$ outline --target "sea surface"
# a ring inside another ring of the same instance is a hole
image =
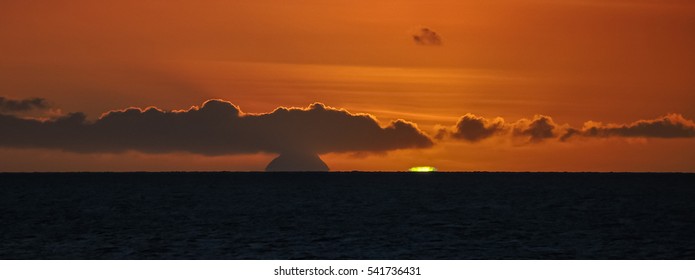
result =
[[[461,173],[212,173],[0,173],[0,259],[695,259],[695,174],[663,173]]]

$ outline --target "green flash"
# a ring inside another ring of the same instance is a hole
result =
[[[412,167],[408,170],[411,172],[434,172],[438,170],[434,167],[428,166],[418,166],[416,167]]]

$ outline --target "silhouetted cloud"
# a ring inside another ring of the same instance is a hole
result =
[[[418,33],[413,35],[413,38],[414,42],[420,45],[433,46],[437,46],[442,44],[442,41],[440,35],[428,28],[421,28]]]
[[[532,120],[522,119],[512,123],[507,123],[500,117],[489,119],[468,113],[461,117],[454,127],[449,129],[441,129],[438,133],[436,139],[442,139],[447,136],[449,137],[470,142],[476,142],[498,135],[508,135],[525,138],[530,142],[539,142],[556,136],[556,130],[558,126],[554,123],[550,117],[539,115],[535,116]]]
[[[695,137],[695,123],[691,120],[685,119],[681,114],[669,114],[653,120],[641,120],[628,124],[604,124],[597,122],[586,122],[581,130],[569,130],[562,136],[562,140],[566,140],[573,136],[594,137],[639,137],[662,138],[684,138]]]
[[[557,125],[550,116],[536,115],[532,120],[522,119],[512,123],[506,123],[502,118],[488,119],[471,114],[467,114],[460,118],[454,127],[440,130],[437,135],[438,140],[446,137],[473,142],[477,142],[496,135],[506,135],[512,137],[524,137],[528,142],[536,143],[551,139],[556,139],[560,141],[567,141],[572,138],[579,137],[635,137],[658,138],[684,138],[695,137],[695,122],[689,120],[678,114],[671,114],[651,120],[641,120],[628,124],[604,124],[596,122],[586,122],[581,129],[573,128],[568,125]]]
[[[18,100],[0,96],[0,113],[10,113],[25,112],[33,110],[42,110],[50,108],[45,99],[41,98],[36,98],[24,99]]]
[[[503,132],[505,130],[503,118],[498,118],[491,120],[486,119],[482,117],[479,117],[469,113],[461,117],[456,124],[453,130],[449,132],[445,129],[440,130],[437,136],[439,140],[448,134],[451,137],[472,142],[476,142],[489,137],[497,133]]]
[[[581,133],[581,131],[577,129],[573,128],[567,128],[566,130],[559,139],[561,141],[566,141],[570,138]]]
[[[539,142],[550,138],[554,138],[556,135],[554,131],[557,126],[550,117],[545,116],[541,115],[536,115],[534,119],[530,121],[525,119],[520,120],[513,124],[513,133],[518,136],[527,136],[530,142]]]
[[[213,155],[265,152],[280,153],[302,152],[309,153],[348,152],[381,152],[398,149],[431,147],[433,141],[412,123],[401,120],[393,122],[382,128],[373,116],[365,114],[352,114],[345,110],[328,107],[320,103],[315,103],[306,108],[279,108],[270,113],[258,114],[245,114],[236,106],[229,102],[221,100],[209,100],[201,106],[179,111],[165,111],[152,107],[144,109],[134,108],[107,112],[94,122],[87,121],[83,113],[73,113],[56,119],[41,121],[0,114],[0,130],[4,136],[0,138],[0,147],[50,148],[76,152],[106,152],[115,153],[133,150],[147,153],[184,152]]]

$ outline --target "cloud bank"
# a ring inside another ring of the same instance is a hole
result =
[[[208,100],[200,107],[193,107],[187,110],[166,111],[153,107],[144,109],[136,108],[106,112],[97,121],[89,122],[83,113],[72,113],[55,119],[44,121],[0,114],[0,130],[4,136],[0,138],[0,146],[22,148],[46,148],[85,153],[97,152],[116,153],[128,151],[137,151],[149,153],[186,152],[209,155],[240,154],[261,152],[280,153],[304,152],[309,153],[348,152],[383,152],[396,149],[425,148],[433,145],[432,140],[412,123],[401,120],[394,121],[383,128],[372,115],[350,113],[345,110],[328,107],[320,103],[315,103],[306,108],[279,108],[270,113],[258,114],[246,114],[230,102],[221,100]]]
[[[0,113],[14,113],[25,112],[33,110],[44,110],[49,108],[49,106],[45,99],[41,98],[35,98],[16,100],[18,99],[12,99],[0,96]]]
[[[599,122],[590,121],[585,123],[581,130],[568,130],[562,138],[566,140],[572,137],[580,136],[587,137],[641,137],[664,138],[686,138],[695,137],[695,123],[691,120],[685,119],[681,114],[670,114],[651,120],[641,120],[628,124],[603,124]]]
[[[587,121],[581,129],[573,128],[568,125],[558,125],[550,116],[537,115],[532,119],[523,119],[513,122],[505,122],[502,118],[486,119],[469,113],[461,117],[453,127],[440,130],[437,135],[437,139],[449,138],[472,142],[476,142],[496,136],[506,136],[526,139],[528,143],[537,143],[547,140],[567,141],[577,137],[590,138],[626,137],[659,138],[688,138],[695,137],[695,123],[679,114],[669,114],[652,120],[639,120],[629,124],[603,124],[599,122]]]

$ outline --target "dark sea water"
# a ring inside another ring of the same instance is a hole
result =
[[[474,259],[695,259],[695,174],[623,173],[242,173],[54,173],[14,174],[0,174],[0,258],[5,259]]]

